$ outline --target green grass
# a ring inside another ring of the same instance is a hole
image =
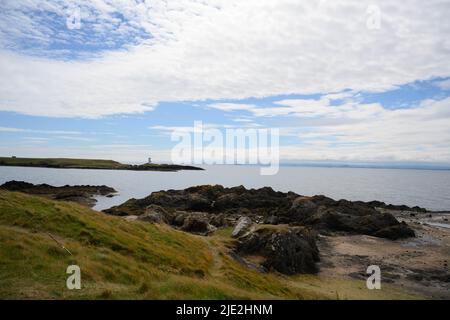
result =
[[[329,280],[314,276],[289,277],[277,274],[262,274],[242,266],[226,254],[235,241],[230,238],[231,229],[221,229],[212,237],[203,237],[177,231],[167,226],[140,222],[129,222],[120,218],[106,215],[69,202],[59,202],[15,192],[0,191],[0,299],[165,299],[324,299],[347,298],[417,298],[404,292],[388,288],[376,293],[367,290],[362,294],[362,281]],[[67,290],[66,285],[66,267],[75,263],[81,268],[82,290]],[[48,235],[50,234],[67,247],[74,255],[69,255]]]
[[[112,160],[92,159],[81,159],[59,158],[22,158],[4,157],[0,157],[0,165],[17,166],[35,166],[52,167],[73,168],[77,168],[81,167],[86,168],[106,168],[104,169],[119,168],[125,165],[118,162]]]
[[[148,163],[137,165],[123,164],[113,160],[91,159],[81,159],[59,158],[29,158],[7,157],[0,157],[0,166],[15,166],[36,167],[59,168],[97,169],[127,170],[146,171],[167,171],[190,170],[204,170],[198,167],[170,164],[148,164]]]

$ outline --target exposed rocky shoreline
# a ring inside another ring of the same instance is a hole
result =
[[[287,274],[306,273],[315,273],[319,271],[318,264],[320,257],[316,242],[319,234],[332,236],[341,235],[366,235],[393,240],[415,237],[415,231],[404,222],[398,221],[390,211],[407,209],[411,212],[426,212],[424,208],[389,205],[379,201],[367,202],[341,200],[337,201],[324,196],[305,197],[292,192],[277,192],[268,187],[257,189],[247,189],[242,186],[230,188],[225,188],[219,185],[204,185],[185,189],[155,192],[143,199],[131,199],[123,204],[103,211],[111,215],[124,216],[128,220],[139,220],[158,223],[165,223],[183,231],[204,235],[214,232],[217,228],[234,227],[233,235],[237,240],[233,252],[243,263],[264,271],[272,270]]]
[[[450,255],[450,229],[433,226],[448,221],[449,213],[432,213],[423,208],[388,204],[378,201],[364,202],[358,201],[336,200],[323,196],[305,197],[292,192],[284,193],[275,191],[268,187],[255,190],[242,187],[227,188],[207,185],[178,190],[155,192],[143,199],[133,199],[104,211],[109,214],[121,216],[128,220],[137,220],[167,224],[183,231],[204,235],[211,234],[219,228],[232,227],[234,240],[228,254],[245,266],[264,272],[274,271],[290,275],[301,273],[317,274],[321,276],[354,279],[367,279],[366,269],[370,265],[380,265],[383,284],[393,284],[426,296],[439,299],[450,299],[450,273],[447,266]]]
[[[241,216],[249,217],[256,224],[302,226],[323,233],[365,234],[385,238],[394,239],[413,237],[415,232],[404,223],[400,223],[390,212],[378,210],[394,207],[381,202],[367,202],[341,200],[337,201],[324,196],[305,197],[292,192],[284,193],[275,191],[269,187],[258,189],[247,189],[242,186],[230,188],[225,188],[218,185],[208,185],[188,188],[184,190],[173,190],[154,192],[148,197],[141,199],[131,199],[120,205],[103,211],[109,214],[121,216],[139,216],[140,219],[159,220],[187,231],[192,231],[187,227],[194,218],[199,224],[203,224],[205,228],[196,228],[194,232],[208,234],[207,223],[213,227],[234,226]],[[414,212],[426,212],[424,208],[400,206]]]
[[[83,185],[70,186],[68,185],[57,187],[46,184],[34,184],[26,182],[13,180],[5,183],[0,186],[0,189],[11,191],[16,191],[36,195],[43,196],[53,200],[69,201],[76,202],[85,206],[92,207],[96,204],[97,200],[93,197],[98,195],[112,197],[117,191],[110,187],[103,185],[99,186]]]
[[[321,258],[319,265],[320,271],[318,276],[331,277],[336,277],[340,279],[358,279],[365,280],[367,276],[364,269],[369,265],[380,265],[382,272],[382,284],[394,284],[433,299],[450,299],[450,272],[448,266],[450,259],[450,212],[419,213],[410,211],[390,211],[400,221],[404,221],[414,230],[416,237],[397,240],[395,241],[363,235],[319,236],[317,243]]]
[[[229,230],[231,238],[228,249],[229,256],[243,265],[261,272],[276,272],[288,275],[303,274],[315,274],[326,277],[336,277],[340,279],[367,279],[366,268],[370,265],[381,266],[383,283],[396,285],[431,298],[450,299],[450,273],[448,267],[450,256],[450,212],[429,212],[424,208],[393,205],[377,201],[366,202],[341,200],[337,201],[322,195],[309,197],[290,192],[277,192],[269,187],[258,189],[247,189],[242,186],[227,188],[217,185],[205,185],[185,189],[154,192],[144,199],[131,199],[120,205],[103,211],[107,214],[118,216],[129,221],[142,221],[150,223],[166,224],[178,230],[204,236],[211,235],[220,229]],[[95,204],[94,195],[113,196],[115,189],[105,186],[71,186],[55,187],[45,184],[38,185],[17,181],[10,181],[0,187],[10,191],[19,191],[58,200],[73,201],[90,206]]]

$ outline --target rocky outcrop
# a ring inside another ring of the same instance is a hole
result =
[[[180,229],[183,231],[194,233],[202,235],[206,235],[211,233],[218,229],[210,224],[209,224],[208,220],[204,218],[198,216],[192,215],[188,215],[184,220],[183,224]]]
[[[183,220],[183,217],[177,218],[180,213],[184,216],[189,212],[201,212],[208,223],[217,227],[228,225],[234,225],[240,216],[245,216],[257,223],[274,224],[287,224],[295,226],[307,226],[319,232],[330,233],[335,232],[353,234],[363,234],[396,239],[413,236],[413,232],[407,225],[401,225],[387,210],[380,210],[376,208],[386,208],[390,206],[376,201],[367,203],[359,201],[336,200],[323,196],[305,197],[292,192],[284,193],[275,191],[269,187],[257,189],[247,189],[242,186],[230,188],[225,188],[219,185],[207,185],[188,188],[184,190],[172,190],[155,192],[143,199],[132,199],[119,206],[104,211],[114,215],[141,215],[149,205],[158,205],[175,214],[175,219]],[[183,224],[175,221],[169,224],[180,226]],[[393,206],[403,210],[405,206]],[[410,210],[420,210],[415,207]]]
[[[386,238],[391,240],[395,240],[404,238],[415,237],[415,232],[410,228],[409,228],[405,222],[401,222],[401,223],[390,226],[379,230],[373,234],[373,236],[382,238]]]
[[[401,224],[392,214],[385,212],[380,212],[372,208],[363,206],[345,201],[346,202],[339,201],[338,204],[334,204],[330,206],[320,206],[312,212],[308,210],[307,212],[296,212],[298,224],[309,226],[319,231],[327,233],[334,232],[339,232],[349,234],[362,234],[393,239],[393,240],[403,238],[414,237],[414,232],[405,224]]]
[[[155,223],[166,223],[170,224],[173,219],[173,215],[172,215],[163,208],[160,206],[155,205],[151,205],[147,207],[143,215],[138,216],[138,220]]]
[[[259,189],[246,189],[242,186],[230,188],[225,188],[219,185],[207,185],[188,188],[184,190],[173,190],[154,192],[148,197],[141,199],[132,199],[119,206],[113,207],[104,211],[110,214],[117,215],[128,215],[134,213],[142,213],[142,209],[151,204],[159,205],[165,208],[170,208],[182,211],[199,211],[211,213],[239,214],[242,209],[248,209],[255,215],[265,215],[268,210],[278,210],[279,208],[291,206],[291,193],[286,194],[281,192],[276,192],[272,189],[268,187]]]
[[[236,248],[236,252],[245,259],[246,255],[256,256],[260,255],[263,259],[261,266],[270,271],[273,270],[286,274],[309,273],[316,273],[318,269],[316,264],[319,260],[319,252],[315,243],[315,235],[311,232],[304,228],[298,227],[294,227],[290,228],[286,227],[278,228],[263,226],[253,231],[241,238]]]
[[[402,211],[411,211],[415,212],[424,213],[428,211],[424,208],[418,207],[420,206],[409,207],[405,205],[399,205],[387,204],[383,202],[379,201],[372,201],[368,202],[362,203],[373,208],[381,208],[389,210]]]
[[[211,215],[201,212],[175,211],[167,210],[160,206],[156,205],[149,205],[143,214],[138,216],[130,215],[133,217],[137,217],[136,220],[153,223],[166,224],[183,231],[201,235],[207,235],[218,229],[214,224],[222,226],[226,223],[224,216],[215,215]],[[124,216],[125,219],[131,216]]]
[[[13,181],[15,180],[4,183],[0,188],[10,191],[14,191],[47,197],[54,200],[69,201],[76,202],[83,205],[91,207],[95,205],[96,201],[93,197],[96,195],[109,196],[113,196],[116,190],[110,187],[103,185],[99,186],[83,185],[70,186],[68,185],[57,187],[46,184],[34,184],[22,181]]]
[[[389,211],[388,206],[378,202],[367,203],[358,201],[336,200],[323,196],[305,197],[292,192],[284,193],[275,191],[269,187],[258,189],[247,189],[242,186],[230,188],[206,185],[188,188],[184,190],[172,190],[155,192],[143,199],[132,199],[119,206],[105,210],[105,213],[122,216],[137,216],[137,219],[154,223],[165,223],[180,230],[206,236],[218,228],[233,226],[232,236],[236,239],[231,255],[237,261],[255,270],[276,271],[286,274],[307,273],[314,273],[318,271],[319,253],[316,244],[316,234],[321,233],[330,235],[341,234],[369,235],[393,240],[415,236],[413,231],[404,223],[400,223]]]

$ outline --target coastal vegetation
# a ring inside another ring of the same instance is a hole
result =
[[[264,273],[248,268],[231,257],[230,252],[236,241],[231,235],[232,227],[221,228],[207,237],[179,231],[165,224],[150,223],[143,221],[129,221],[123,217],[107,215],[72,202],[56,201],[38,196],[4,190],[0,190],[0,299],[28,299],[32,298],[53,299],[270,299],[404,299],[422,298],[388,284],[384,285],[383,290],[367,290],[363,280],[329,278],[315,275],[284,275],[276,272]],[[82,290],[70,290],[66,288],[66,268],[70,265],[78,265],[81,269]],[[71,254],[61,248],[61,244],[69,250]]]
[[[190,170],[204,170],[201,168],[192,166],[171,164],[165,164],[147,163],[139,165],[127,164],[123,164],[119,162],[111,160],[95,159],[84,159],[62,158],[30,158],[8,157],[0,157],[0,166],[38,167],[53,168],[76,169],[98,169],[121,170],[152,171],[167,171]]]
[[[85,185],[78,185],[72,186],[66,185],[57,187],[46,184],[34,184],[22,181],[18,181],[12,180],[0,185],[0,190],[2,189],[10,191],[16,191],[31,194],[42,196],[51,199],[55,200],[76,202],[85,206],[92,207],[96,204],[97,200],[94,196],[100,196],[113,197],[117,192],[115,189],[104,185],[97,186]]]

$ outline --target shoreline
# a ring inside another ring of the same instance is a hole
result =
[[[322,255],[320,276],[352,280],[358,279],[364,281],[367,277],[365,266],[374,264],[381,267],[382,283],[398,286],[412,292],[421,294],[432,299],[450,299],[450,275],[448,266],[450,259],[450,225],[443,227],[434,226],[427,223],[428,216],[412,215],[416,213],[406,212],[391,212],[400,221],[404,221],[416,232],[416,237],[393,241],[364,235],[337,236],[333,237],[323,235],[318,242]],[[449,219],[449,214],[433,218]]]
[[[22,165],[12,165],[0,164],[0,167],[6,167],[29,168],[36,168],[59,169],[66,169],[89,170],[100,170],[123,171],[147,171],[170,172],[177,172],[183,170],[201,171],[206,170],[200,167],[179,165],[161,164],[157,165],[162,167],[148,168],[114,168],[92,167],[62,167],[56,166]],[[138,165],[129,165],[132,166],[140,166]]]
[[[395,172],[397,177],[387,189],[381,181],[390,181],[391,173],[385,172],[380,176],[375,172],[364,169],[345,169],[351,170],[347,173],[332,169],[325,171],[317,171],[306,168],[281,168],[277,176],[265,178],[260,176],[256,169],[244,168],[240,166],[204,166],[205,171],[179,171],[179,175],[150,172],[141,174],[131,170],[103,171],[88,171],[90,169],[62,171],[55,168],[11,167],[5,166],[0,168],[2,178],[0,184],[9,180],[21,180],[36,183],[48,183],[56,185],[99,184],[104,184],[112,186],[120,192],[116,200],[105,199],[99,198],[98,205],[94,208],[101,210],[117,205],[133,197],[142,197],[153,191],[168,189],[175,189],[204,184],[241,185],[251,188],[260,188],[268,185],[273,186],[275,190],[284,192],[291,191],[310,196],[324,194],[335,199],[361,200],[366,202],[378,200],[393,204],[405,204],[409,206],[419,206],[431,211],[443,212],[450,211],[450,200],[445,194],[445,189],[449,188],[450,175],[437,172],[429,175],[425,173],[417,173],[412,176],[399,170]],[[130,182],[142,176],[142,182],[130,189]],[[161,175],[161,183],[156,182],[153,174]],[[320,179],[322,175],[332,183],[326,183]],[[410,178],[411,186],[402,182]],[[365,170],[361,175],[355,170]]]
[[[450,260],[450,228],[433,225],[428,223],[444,224],[449,227],[450,212],[435,213],[418,208],[390,205],[377,201],[370,202],[335,200],[322,196],[306,197],[290,192],[277,192],[268,187],[259,189],[246,189],[242,186],[230,188],[206,185],[183,189],[154,192],[145,198],[128,200],[120,205],[103,211],[89,211],[101,220],[112,219],[125,222],[132,226],[148,225],[195,237],[207,243],[216,264],[233,263],[245,272],[252,272],[264,277],[277,277],[281,274],[285,286],[303,288],[309,285],[318,286],[318,292],[335,292],[338,297],[357,297],[359,290],[365,289],[366,270],[369,265],[378,265],[381,270],[383,291],[376,293],[386,297],[396,292],[401,296],[441,299],[450,299],[450,273],[447,265]],[[90,186],[86,185],[54,187],[46,184],[36,185],[18,181],[11,181],[0,187],[0,191],[27,193],[31,195],[58,201],[63,205],[73,202],[89,207],[93,195],[114,196],[115,190],[107,186]],[[373,293],[360,291],[364,297]]]
[[[97,202],[96,196],[109,197],[107,198],[114,197],[118,191],[111,187],[104,185],[66,185],[58,187],[46,184],[34,184],[22,181],[18,181],[12,180],[0,185],[0,190],[4,190],[14,192],[19,192],[44,197],[52,200],[73,202],[91,208],[93,208]]]
[[[95,159],[83,159],[61,158],[28,158],[6,157],[0,157],[0,166],[11,167],[34,167],[41,168],[64,169],[83,169],[106,170],[119,170],[142,171],[151,171],[174,172],[182,170],[205,170],[202,168],[188,165],[166,164],[147,163],[138,165],[126,164],[111,160]]]
[[[388,204],[378,201],[365,202],[359,201],[335,200],[322,196],[305,197],[292,192],[284,193],[274,191],[270,188],[247,189],[243,187],[225,188],[221,186],[198,186],[180,190],[157,191],[142,199],[132,199],[120,205],[103,211],[108,214],[119,216],[128,221],[144,221],[157,224],[165,224],[182,231],[210,237],[229,225],[233,230],[231,237],[235,239],[228,252],[232,258],[243,266],[261,273],[277,272],[288,275],[315,275],[320,279],[334,278],[339,281],[365,281],[368,276],[366,272],[369,265],[376,265],[380,267],[383,286],[391,286],[432,299],[450,299],[450,272],[448,266],[450,259],[450,212],[433,213],[422,208]],[[446,227],[431,224],[441,224]]]

